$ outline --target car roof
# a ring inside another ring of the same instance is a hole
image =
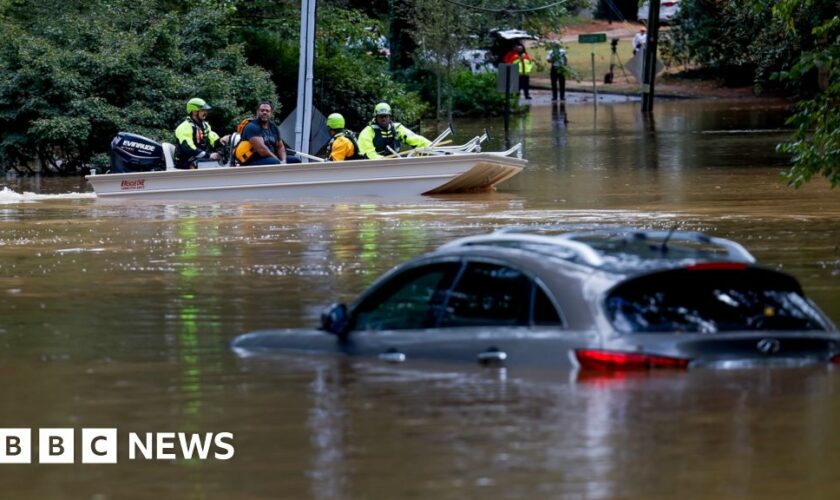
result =
[[[568,227],[540,226],[528,227],[506,228],[487,234],[461,238],[442,245],[432,254],[437,255],[457,253],[480,249],[497,249],[499,254],[506,254],[510,258],[552,260],[586,267],[607,273],[627,276],[690,266],[703,263],[730,262],[753,264],[756,260],[743,246],[730,240],[709,236],[695,231],[677,231],[647,230],[623,227],[569,232]]]

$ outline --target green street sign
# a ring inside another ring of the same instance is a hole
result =
[[[580,34],[578,38],[578,43],[605,43],[607,38],[606,37],[606,33],[591,33],[587,34]]]

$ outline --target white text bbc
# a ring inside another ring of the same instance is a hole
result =
[[[128,460],[172,460],[180,458],[205,460],[211,457],[218,460],[228,460],[234,457],[233,434],[229,432],[211,433],[157,432],[153,433],[128,433]],[[75,462],[75,428],[42,428],[38,430],[38,462],[50,464],[71,464]],[[81,433],[81,463],[98,464],[117,464],[118,448],[118,430],[114,428],[82,428]],[[32,463],[32,428],[0,428],[0,464],[20,463],[25,464]]]

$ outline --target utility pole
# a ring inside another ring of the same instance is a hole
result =
[[[295,150],[309,155],[309,145],[311,132],[312,106],[313,97],[312,92],[314,57],[315,13],[317,0],[302,0],[301,6],[299,74],[297,101],[297,109],[295,125]]]
[[[653,109],[656,69],[659,22],[660,0],[651,0],[649,5],[647,38],[646,39],[644,55],[642,97],[642,112],[652,112]]]

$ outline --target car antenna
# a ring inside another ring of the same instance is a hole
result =
[[[667,243],[670,239],[676,230],[679,225],[675,222],[664,239],[660,246],[660,253],[665,254],[668,252]]]

